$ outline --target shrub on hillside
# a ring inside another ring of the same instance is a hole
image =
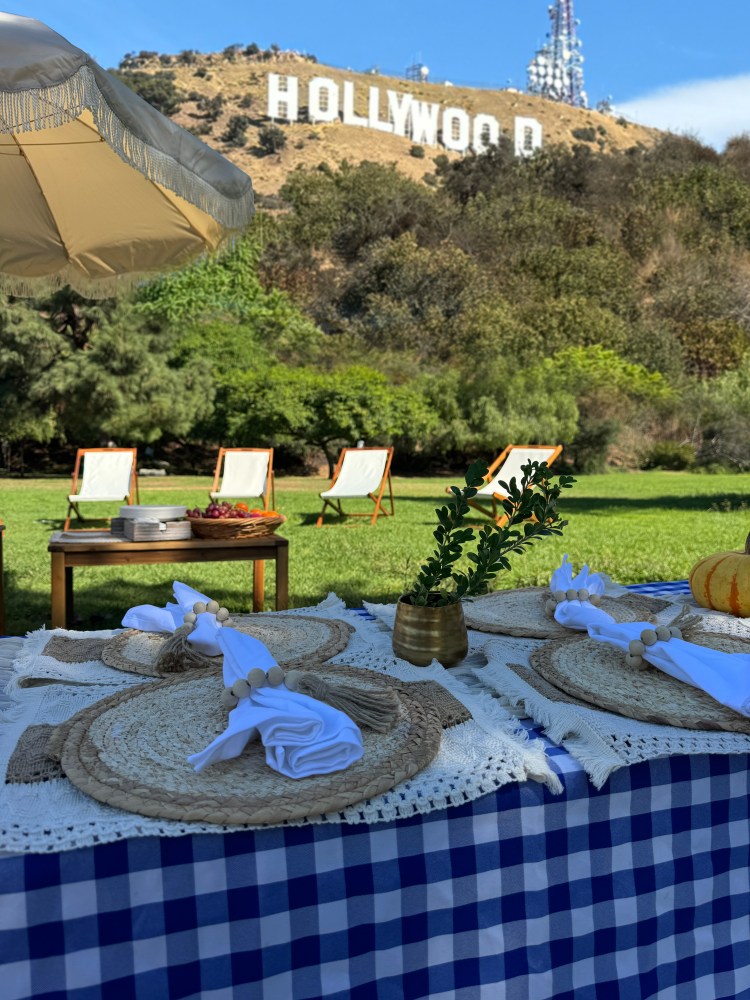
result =
[[[642,468],[647,470],[652,469],[663,469],[673,471],[681,471],[693,468],[696,463],[696,455],[694,447],[690,444],[668,441],[663,441],[655,444],[650,448],[642,463]]]
[[[285,132],[278,126],[271,125],[263,127],[260,131],[258,138],[261,149],[268,155],[278,152],[286,146],[287,140]]]
[[[571,130],[571,133],[574,138],[582,142],[594,142],[598,136],[594,127],[580,127]]]
[[[235,115],[230,118],[226,129],[222,136],[222,140],[233,147],[241,147],[245,145],[247,140],[247,135],[246,131],[250,121],[248,117],[244,115]]]

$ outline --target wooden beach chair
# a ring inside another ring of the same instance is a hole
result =
[[[507,495],[503,488],[498,485],[501,481],[509,484],[514,477],[519,485],[523,476],[522,466],[534,461],[551,465],[562,452],[562,445],[551,446],[537,445],[516,445],[510,444],[502,451],[489,468],[485,485],[479,489],[476,497],[468,501],[469,505],[483,514],[493,519],[499,527],[506,521],[506,515],[501,503]]]
[[[273,469],[273,448],[220,448],[213,483],[209,496],[212,501],[234,500],[259,498],[263,500],[264,510],[275,509],[275,487]]]
[[[68,497],[68,509],[63,530],[69,531],[72,510],[80,521],[84,520],[79,508],[80,503],[93,502],[115,502],[133,504],[133,492],[139,502],[137,473],[136,469],[137,449],[133,448],[78,448],[72,480],[71,493]]]
[[[323,508],[315,526],[321,527],[327,505],[339,516],[358,516],[371,517],[371,525],[375,524],[379,516],[394,516],[394,501],[390,473],[393,452],[393,448],[367,448],[345,447],[340,453],[329,489],[320,493],[323,504]],[[375,505],[374,513],[354,513],[346,514],[342,506],[342,500],[369,498]],[[390,500],[390,512],[386,511],[382,505],[383,495],[387,483]]]

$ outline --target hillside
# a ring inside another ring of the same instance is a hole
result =
[[[419,180],[432,170],[435,155],[460,156],[441,147],[425,146],[423,159],[411,155],[412,139],[340,123],[278,123],[286,134],[286,144],[281,151],[266,155],[259,144],[259,133],[267,124],[268,74],[293,75],[299,79],[300,105],[306,105],[307,86],[311,78],[325,76],[342,87],[344,81],[352,81],[355,87],[355,113],[366,116],[368,89],[372,86],[411,94],[417,100],[464,109],[471,116],[482,113],[496,117],[504,133],[512,136],[516,116],[535,118],[543,125],[544,144],[576,144],[584,134],[592,147],[611,151],[653,144],[660,132],[593,111],[574,108],[515,91],[493,91],[411,81],[324,66],[292,52],[253,55],[193,54],[178,56],[131,57],[126,68],[152,74],[171,72],[184,101],[172,117],[177,123],[193,131],[251,175],[258,195],[276,195],[288,173],[299,166],[314,167],[323,162],[333,167],[345,159],[354,164],[364,160],[394,164],[411,179]],[[231,118],[240,114],[247,119],[245,145],[233,145],[223,140]],[[215,100],[213,110],[207,111],[210,101]]]

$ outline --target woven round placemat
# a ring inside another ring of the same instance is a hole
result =
[[[299,779],[290,779],[266,766],[264,746],[254,741],[237,758],[211,765],[197,774],[185,759],[210,743],[226,726],[226,714],[219,701],[223,685],[221,675],[192,675],[136,687],[105,698],[74,716],[61,730],[57,740],[62,767],[69,780],[87,794],[109,805],[151,817],[222,824],[275,824],[336,811],[385,792],[424,769],[438,754],[441,736],[441,719],[433,701],[415,688],[409,691],[402,683],[392,682],[400,701],[399,721],[392,731],[384,735],[363,729],[364,756],[342,772]],[[375,681],[370,671],[335,666],[325,673],[333,683],[340,678],[364,688],[391,682],[386,676]]]
[[[584,636],[563,640],[554,640],[531,654],[531,666],[546,680],[556,688],[585,702],[590,706],[642,721],[699,730],[715,730],[750,734],[750,719],[722,705],[701,690],[679,681],[651,666],[639,672],[627,666],[624,653],[609,644]],[[743,652],[747,645],[741,643]]]
[[[308,667],[324,662],[346,648],[353,630],[349,623],[304,615],[292,615],[280,613],[235,615],[233,627],[262,641],[283,668]],[[154,677],[174,676],[174,671],[166,672],[157,668],[156,663],[161,647],[169,637],[165,634],[147,632],[131,629],[118,634],[108,641],[102,650],[101,659],[108,666],[129,672]],[[223,657],[206,658],[206,666],[221,666]]]
[[[572,704],[584,707],[592,707],[589,703],[561,690],[541,676],[533,667],[526,667],[522,665],[508,662],[505,666],[537,692],[549,700],[558,703]]]
[[[467,627],[481,631],[530,638],[562,638],[570,635],[570,630],[545,616],[545,605],[550,596],[549,588],[534,587],[494,592],[464,603],[464,614]],[[601,607],[619,623],[635,621],[652,621],[652,616],[668,606],[668,601],[643,595],[629,593],[620,597],[602,597]]]

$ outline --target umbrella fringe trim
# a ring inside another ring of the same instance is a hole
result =
[[[189,261],[175,264],[170,267],[162,267],[152,271],[132,272],[120,275],[108,275],[97,278],[84,275],[72,265],[68,265],[55,274],[32,277],[23,277],[0,271],[0,294],[26,298],[39,298],[68,286],[84,298],[95,299],[102,299],[115,297],[129,291],[142,284],[159,280],[167,275],[199,262],[234,245],[235,239],[230,233],[216,248],[191,257]]]
[[[75,120],[85,110],[91,111],[99,133],[117,155],[149,180],[166,188],[212,217],[228,230],[240,230],[248,225],[254,210],[252,192],[236,200],[223,195],[172,157],[153,147],[129,131],[107,103],[97,84],[93,71],[85,64],[73,75],[61,83],[51,87],[14,92],[0,91],[0,133],[19,133],[61,126]]]

